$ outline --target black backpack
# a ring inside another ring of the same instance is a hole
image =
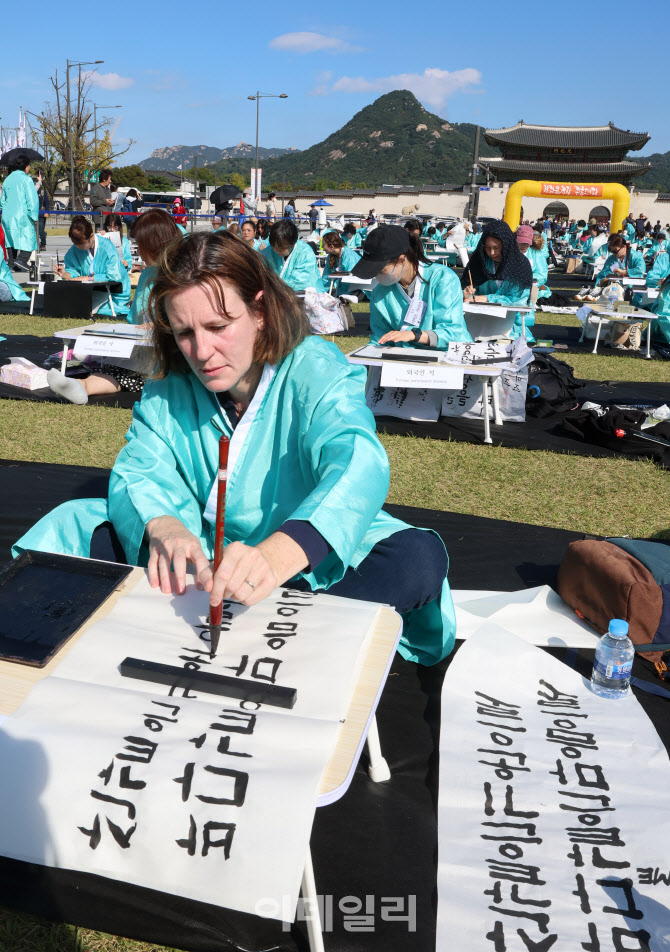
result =
[[[535,353],[533,362],[529,366],[528,386],[526,401],[526,410],[528,415],[539,418],[546,417],[573,409],[580,404],[575,395],[576,391],[586,385],[575,380],[573,368],[568,364],[549,355]]]

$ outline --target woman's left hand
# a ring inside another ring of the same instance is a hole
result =
[[[396,342],[405,342],[414,341],[414,335],[412,331],[391,331],[382,336],[379,340],[380,345],[381,344]]]
[[[214,575],[212,586],[205,584],[210,594],[210,604],[216,606],[224,599],[229,599],[248,606],[254,605],[266,598],[272,591],[307,567],[308,561],[304,551],[292,538],[281,532],[276,532],[256,546],[250,546],[240,542],[229,543],[224,549],[221,565]]]

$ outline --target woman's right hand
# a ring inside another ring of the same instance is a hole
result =
[[[186,570],[188,562],[196,568],[196,584],[207,591],[211,590],[213,577],[209,561],[205,555],[198,538],[186,528],[180,520],[171,516],[159,516],[149,521],[145,526],[150,552],[148,567],[149,581],[153,588],[159,587],[164,594],[184,594],[186,587]]]

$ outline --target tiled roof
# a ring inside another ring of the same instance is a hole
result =
[[[650,138],[647,133],[638,133],[620,129],[610,122],[608,125],[587,127],[564,127],[533,125],[520,121],[516,126],[485,130],[485,138],[489,145],[517,145],[543,148],[564,147],[585,149],[596,148],[621,148],[626,150],[642,148]]]
[[[481,165],[489,168],[492,172],[507,171],[564,175],[595,174],[629,176],[643,174],[651,167],[651,163],[639,163],[630,161],[594,163],[564,162],[539,162],[480,157],[479,161]]]

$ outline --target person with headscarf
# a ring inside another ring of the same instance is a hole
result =
[[[424,255],[420,239],[403,227],[391,225],[379,225],[367,238],[363,247],[362,257],[352,270],[352,276],[366,280],[375,277],[378,283],[368,294],[370,301],[370,328],[372,344],[418,347],[446,350],[449,342],[472,342],[464,320],[462,298],[455,273],[443,264],[429,262]]]
[[[516,237],[508,225],[502,219],[489,222],[484,228],[481,240],[471,256],[461,278],[464,300],[479,303],[489,303],[510,307],[530,305],[533,274],[531,263],[519,248]],[[535,340],[528,327],[535,322],[533,312],[524,314],[517,312],[514,324],[510,332],[510,338],[516,338],[524,332],[529,343]]]

